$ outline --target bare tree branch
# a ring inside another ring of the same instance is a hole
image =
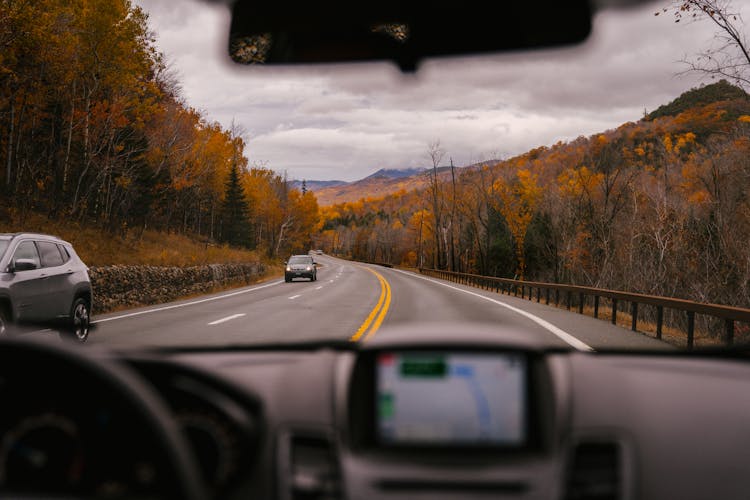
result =
[[[750,51],[744,31],[743,21],[740,15],[734,8],[731,0],[673,0],[671,4],[655,14],[672,11],[675,23],[685,20],[689,23],[709,20],[717,27],[712,44],[692,58],[685,57],[680,62],[684,64],[687,69],[677,74],[683,74],[692,72],[702,74],[711,78],[721,77],[725,78],[746,89],[750,87]]]

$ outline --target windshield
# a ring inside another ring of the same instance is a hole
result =
[[[296,257],[291,257],[289,260],[289,264],[310,264],[312,260],[310,257],[298,257],[294,256]]]
[[[0,231],[51,233],[71,243],[76,255],[48,246],[41,258],[84,263],[75,279],[90,284],[94,329],[88,342],[121,348],[151,346],[220,346],[303,341],[366,341],[397,325],[428,329],[430,323],[508,325],[554,347],[585,350],[725,347],[750,340],[750,159],[750,64],[745,50],[702,11],[680,9],[682,2],[640,3],[634,8],[597,10],[588,40],[575,46],[423,61],[414,73],[402,73],[392,62],[288,67],[234,65],[227,52],[230,9],[223,1],[117,0],[95,9],[60,1],[11,3],[0,23],[4,55],[0,63]],[[745,34],[750,5],[738,1],[721,4],[733,29]],[[263,49],[232,45],[234,51]]]

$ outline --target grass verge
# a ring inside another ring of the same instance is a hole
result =
[[[26,216],[23,223],[11,217],[0,219],[0,232],[39,232],[57,236],[71,243],[81,258],[88,266],[129,265],[175,266],[182,267],[219,263],[236,263],[262,261],[270,267],[276,263],[266,259],[258,252],[233,248],[226,245],[218,245],[185,235],[147,230],[129,230],[121,234],[112,234],[92,225],[73,222],[63,222],[32,213]]]

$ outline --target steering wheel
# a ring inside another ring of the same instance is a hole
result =
[[[147,385],[103,351],[92,349],[13,338],[0,340],[0,400],[3,410],[0,414],[0,497],[37,498],[41,496],[77,497],[102,497],[206,499],[206,491],[192,455],[168,409]]]

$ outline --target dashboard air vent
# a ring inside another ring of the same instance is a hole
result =
[[[565,500],[619,500],[622,496],[620,447],[615,443],[611,442],[582,442],[577,445],[573,452],[568,473]]]
[[[295,500],[337,500],[341,498],[341,487],[339,466],[334,446],[327,437],[291,436],[290,449],[290,477],[291,498]]]

